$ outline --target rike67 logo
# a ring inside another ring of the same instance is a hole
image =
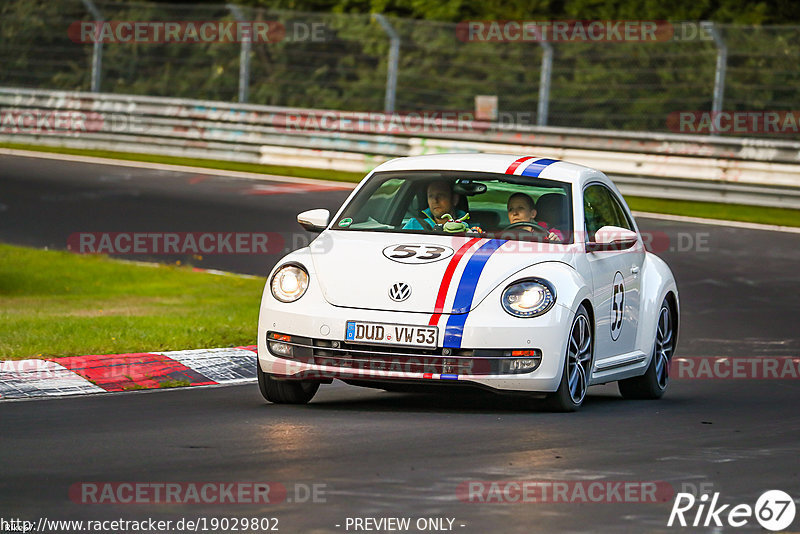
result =
[[[719,504],[720,493],[716,492],[710,497],[705,493],[698,498],[690,493],[677,493],[668,521],[667,526],[718,527],[741,527],[747,525],[754,518],[762,528],[772,531],[779,531],[787,529],[794,521],[796,510],[794,501],[790,495],[780,490],[770,490],[763,493],[757,500],[754,507],[748,504]]]

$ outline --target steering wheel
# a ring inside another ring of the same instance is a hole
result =
[[[545,236],[549,236],[550,231],[536,223],[525,221],[513,223],[504,228],[504,230],[508,230],[525,227],[530,227],[532,231],[541,233]]]
[[[429,221],[425,220],[420,217],[416,215],[415,214],[414,219],[421,225],[424,230],[435,230],[435,227],[432,227]]]

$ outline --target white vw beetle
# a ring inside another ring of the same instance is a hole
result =
[[[327,210],[315,209],[297,216],[302,227],[321,234],[308,246],[283,257],[270,274],[262,297],[258,333],[258,380],[263,397],[275,403],[307,403],[322,384],[337,378],[350,384],[396,390],[425,386],[467,385],[541,397],[555,410],[573,411],[582,405],[588,386],[616,381],[624,398],[661,398],[668,384],[670,362],[676,346],[679,321],[678,291],[671,271],[662,260],[647,250],[630,211],[616,187],[603,173],[577,164],[535,157],[492,154],[451,154],[394,159],[377,167],[359,184],[332,220]]]

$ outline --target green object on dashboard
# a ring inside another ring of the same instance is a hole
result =
[[[459,219],[455,220],[453,218],[450,214],[444,214],[441,218],[448,220],[443,225],[444,232],[449,233],[458,233],[465,232],[469,229],[469,225],[465,222],[469,217],[468,213]]]

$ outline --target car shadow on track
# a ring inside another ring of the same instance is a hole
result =
[[[542,398],[528,398],[497,394],[473,389],[462,389],[455,391],[399,393],[354,387],[338,387],[327,390],[323,387],[314,399],[301,409],[316,412],[322,411],[353,412],[402,412],[468,414],[503,413],[551,413]],[[637,406],[659,407],[663,401],[628,401],[622,398],[614,385],[596,387],[588,393],[580,412],[588,412]]]

